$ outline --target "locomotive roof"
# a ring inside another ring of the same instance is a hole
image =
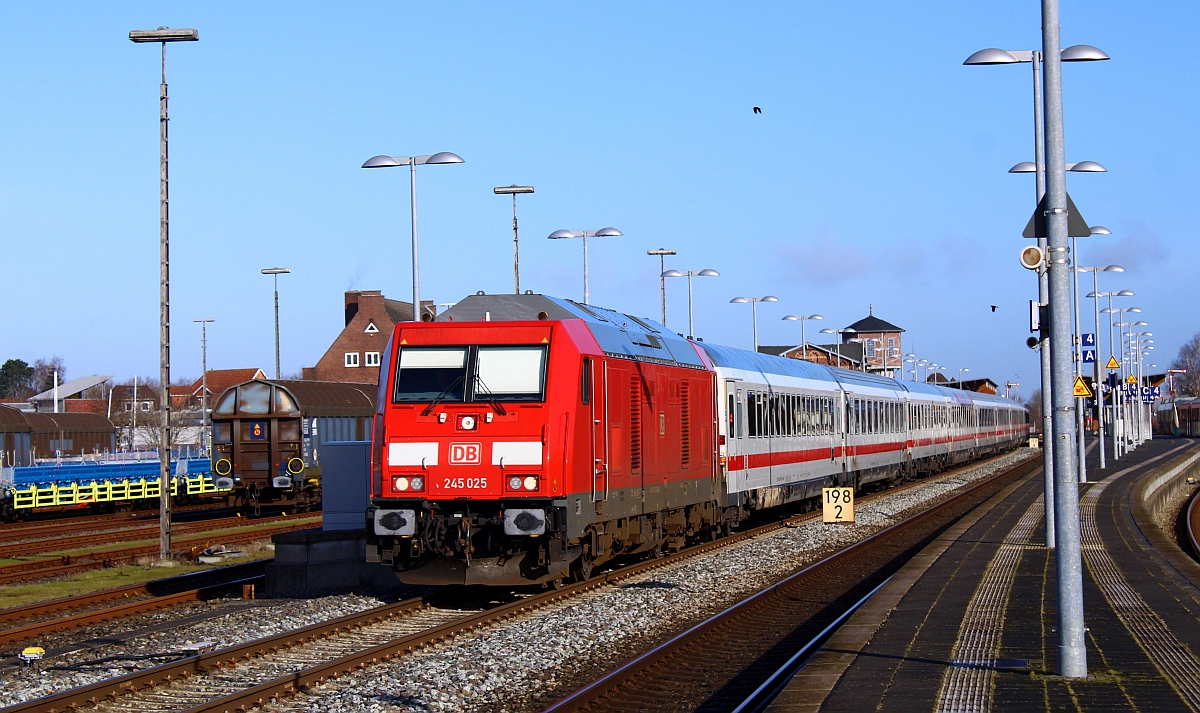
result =
[[[704,368],[704,364],[690,342],[653,320],[636,317],[593,305],[587,305],[565,299],[536,294],[502,294],[496,295],[476,294],[465,298],[436,317],[437,322],[523,321],[546,320],[583,320],[606,355],[622,358]]]

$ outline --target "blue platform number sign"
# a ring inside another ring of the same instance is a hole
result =
[[[1095,335],[1094,333],[1082,333],[1081,346],[1086,347],[1095,347],[1096,344]]]
[[[263,421],[255,421],[250,423],[249,428],[249,438],[252,440],[265,440],[267,433],[267,424]]]
[[[1093,350],[1084,350],[1082,353],[1084,363],[1096,363],[1096,352]]]

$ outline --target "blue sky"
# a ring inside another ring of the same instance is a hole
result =
[[[199,374],[199,317],[210,317],[210,367],[272,366],[271,283],[258,269],[279,264],[294,270],[280,281],[284,372],[315,363],[342,326],[342,291],[375,288],[402,300],[411,296],[407,170],[360,170],[370,155],[457,151],[466,164],[422,167],[418,179],[423,298],[449,303],[474,292],[511,290],[511,203],[490,189],[512,183],[533,184],[538,193],[520,198],[523,288],[578,299],[583,295],[580,241],[546,241],[553,229],[617,226],[626,236],[591,241],[592,302],[636,314],[658,317],[658,262],[644,251],[662,246],[680,251],[667,267],[721,271],[695,283],[697,333],[710,341],[749,347],[750,309],[728,303],[736,295],[777,295],[781,303],[760,309],[761,343],[799,343],[799,325],[779,319],[789,313],[821,313],[834,328],[874,313],[902,327],[918,355],[998,381],[1019,380],[1026,395],[1036,383],[1037,357],[1024,346],[1034,278],[1016,263],[1021,231],[1034,207],[1034,178],[1005,171],[1033,154],[1030,66],[963,67],[962,59],[981,47],[1028,49],[1040,44],[1039,2],[990,3],[519,3],[45,3],[0,5],[0,73],[6,108],[0,115],[0,226],[5,244],[0,358],[64,356],[71,374],[157,375],[157,46],[129,43],[130,28],[198,27],[201,42],[170,46],[173,374]],[[1088,223],[1108,225],[1115,235],[1083,241],[1083,264],[1121,263],[1128,273],[1102,277],[1101,289],[1132,289],[1155,338],[1160,367],[1200,325],[1185,300],[1199,263],[1191,209],[1197,192],[1197,73],[1177,52],[1194,44],[1200,5],[1062,1],[1062,44],[1094,43],[1113,60],[1064,66],[1067,160],[1099,160],[1109,174],[1069,176],[1068,188]],[[686,283],[668,283],[669,326],[686,326]]]

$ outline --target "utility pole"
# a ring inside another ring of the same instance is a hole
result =
[[[665,255],[675,255],[676,251],[670,249],[660,248],[655,250],[648,250],[647,254],[652,256],[656,255],[660,257],[660,289],[661,311],[661,322],[665,327],[667,323],[665,297]]]
[[[516,198],[518,194],[531,194],[535,192],[533,186],[519,186],[514,184],[509,186],[494,188],[494,193],[500,195],[512,194],[513,208],[514,275],[514,294],[520,294],[519,271],[519,250],[518,235],[517,202]]]
[[[201,445],[204,446],[205,436],[207,436],[211,444],[211,437],[208,408],[207,403],[207,368],[206,353],[207,349],[206,334],[206,325],[215,321],[215,320],[207,318],[205,319],[194,319],[193,321],[201,324],[202,328],[202,425]]]
[[[128,38],[135,43],[159,42],[161,46],[160,120],[160,388],[160,560],[171,559],[171,483],[170,462],[171,458],[170,393],[169,256],[168,124],[168,87],[166,77],[166,43],[181,41],[198,41],[198,32],[194,29],[171,29],[164,26],[155,30],[131,31]]]

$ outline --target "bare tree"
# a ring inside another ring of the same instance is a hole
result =
[[[58,384],[66,382],[66,369],[64,360],[57,355],[49,359],[39,358],[33,365],[32,387],[38,392],[50,391],[54,385],[54,372],[58,373]]]
[[[1030,423],[1034,430],[1040,431],[1042,424],[1042,391],[1039,386],[1024,403],[1025,406],[1028,410]]]
[[[1184,369],[1188,373],[1176,375],[1174,382],[1176,392],[1181,395],[1192,396],[1200,396],[1200,333],[1197,333],[1188,341],[1181,346],[1177,356],[1171,366],[1172,369]]]

